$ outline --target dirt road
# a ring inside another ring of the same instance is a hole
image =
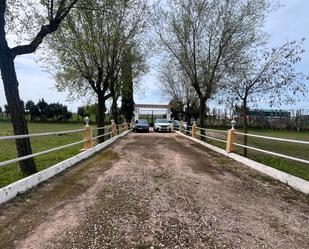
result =
[[[0,207],[0,248],[124,248],[290,248],[309,248],[309,202],[308,197],[294,191],[282,184],[249,169],[244,166],[174,134],[131,134],[117,142],[110,148],[33,190]]]

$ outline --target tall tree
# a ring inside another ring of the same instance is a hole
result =
[[[300,96],[307,92],[306,85],[304,84],[306,77],[303,73],[297,71],[294,65],[300,62],[302,54],[304,53],[302,46],[303,40],[299,42],[288,42],[279,47],[261,52],[262,48],[259,48],[260,52],[257,52],[257,48],[247,51],[243,55],[242,62],[236,65],[231,72],[231,75],[224,90],[227,97],[234,99],[236,102],[240,102],[244,128],[244,133],[248,133],[248,105],[263,101],[271,106],[278,106],[283,103],[288,104],[294,103]],[[247,136],[244,136],[244,145],[248,145]],[[247,149],[244,147],[244,155],[247,156]]]
[[[56,31],[64,19],[75,5],[78,0],[41,1],[1,0],[0,3],[0,69],[6,98],[9,108],[11,119],[13,126],[14,134],[19,135],[28,134],[28,129],[24,111],[23,104],[20,98],[18,86],[19,84],[16,73],[14,61],[17,56],[28,54],[35,52],[46,36]],[[19,45],[13,47],[9,47],[7,37],[7,33],[14,33],[14,27],[18,27],[26,28],[27,35],[20,30],[15,34],[18,36],[24,35],[29,41],[29,36],[32,37],[27,44]],[[31,145],[29,137],[22,139],[16,139],[17,155],[21,157],[32,153]],[[20,161],[20,167],[23,174],[28,175],[37,172],[33,158]]]
[[[50,45],[52,52],[56,54],[57,58],[56,75],[57,84],[59,89],[67,89],[73,94],[80,96],[84,96],[89,92],[91,96],[96,95],[98,105],[97,122],[98,127],[104,126],[106,107],[106,101],[111,98],[116,89],[118,88],[122,57],[126,45],[132,41],[144,28],[147,9],[146,1],[142,0],[105,0],[101,1],[97,0],[85,0],[82,7],[74,10],[72,15],[68,18],[58,34],[51,40]],[[100,129],[97,134],[104,135],[104,129]],[[98,142],[105,141],[103,137]]]
[[[177,106],[182,108],[181,112],[185,115],[185,120],[189,125],[194,112],[199,105],[199,99],[194,89],[190,83],[188,76],[183,72],[182,68],[178,66],[174,59],[162,64],[161,71],[160,69],[160,74],[161,90],[163,94],[173,100],[177,108]]]
[[[121,88],[122,103],[121,107],[121,111],[124,117],[124,118],[127,122],[131,122],[131,121],[133,117],[134,110],[134,106],[133,85],[133,71],[132,52],[130,47],[126,47],[123,57],[123,61],[121,69],[121,79],[122,83]]]
[[[154,27],[161,43],[168,54],[176,59],[179,65],[186,74],[199,99],[200,113],[200,126],[205,127],[205,117],[207,101],[214,95],[223,82],[229,67],[238,61],[239,56],[249,47],[260,38],[259,28],[263,22],[268,5],[266,0],[250,0],[246,1],[238,0],[224,0],[220,1],[214,0],[209,1],[201,0],[178,0],[169,2],[156,12],[158,17],[155,20]]]

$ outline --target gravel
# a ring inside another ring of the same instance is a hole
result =
[[[260,174],[236,162],[217,154],[175,134],[131,134],[113,145],[108,150],[41,186],[37,189],[14,200],[1,208],[0,219],[10,232],[10,239],[1,241],[4,248],[153,248],[309,248],[309,201],[308,196],[303,195],[268,177]],[[25,199],[34,204],[28,204],[32,211],[23,215]],[[18,234],[12,227],[17,227],[21,219],[25,219],[23,229],[19,229]],[[0,224],[0,237],[4,234]],[[57,194],[53,196],[54,190],[58,190]],[[63,186],[68,179],[72,180]]]

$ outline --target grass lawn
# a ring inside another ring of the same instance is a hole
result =
[[[36,137],[31,139],[32,147],[34,153],[82,140],[82,133],[73,133],[71,134],[67,134],[50,136]],[[37,157],[35,159],[38,170],[42,170],[68,158],[79,153],[79,151],[82,147],[82,144],[70,147],[61,150]],[[53,131],[59,131],[77,129],[83,128],[84,125],[78,124],[41,123],[29,123],[29,133],[37,133]],[[22,175],[19,170],[18,163],[15,163],[0,167],[0,188],[22,178]],[[5,140],[0,142],[0,161],[3,161],[16,158],[15,140]],[[0,121],[0,136],[13,135],[13,134],[10,122],[4,121]]]
[[[248,149],[248,158],[249,158],[272,167],[296,176],[304,179],[309,181],[309,165],[278,157],[254,151]],[[266,150],[299,158],[309,160],[309,145],[304,145],[292,143],[269,140],[258,138],[248,137],[248,145],[254,147]],[[250,129],[249,133],[267,136],[285,138],[300,140],[309,141],[309,132],[284,131],[260,130],[254,129]],[[208,142],[221,148],[225,149],[225,144],[216,141],[212,141],[208,138]],[[220,138],[225,140],[227,136],[217,133],[211,132],[210,136]],[[243,143],[243,136],[238,135],[237,142],[241,144]],[[243,153],[243,149],[236,146],[236,153],[241,154]],[[241,132],[241,129],[237,130]]]

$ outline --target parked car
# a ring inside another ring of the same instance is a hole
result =
[[[148,121],[144,119],[139,119],[141,120],[136,120],[133,126],[133,132],[139,132],[137,131],[145,132],[149,132],[149,126]]]
[[[171,126],[172,126],[170,122],[166,119],[157,119],[154,125],[154,131],[157,132],[162,131],[171,132]]]
[[[173,122],[173,126],[175,130],[179,130],[180,126],[180,121],[176,120],[173,120],[172,124]]]

